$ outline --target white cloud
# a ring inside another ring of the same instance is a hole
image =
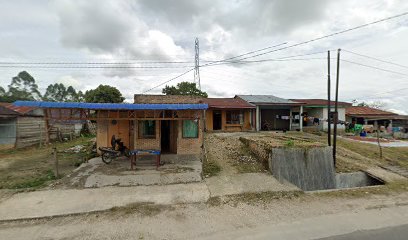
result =
[[[146,63],[146,61],[188,61],[187,65],[194,64],[194,38],[199,37],[201,62],[225,58],[284,42],[290,45],[403,12],[408,10],[408,2],[400,0],[332,1],[315,0],[311,1],[298,0],[294,1],[277,0],[200,1],[181,0],[177,1],[154,0],[124,1],[73,1],[63,0],[54,2],[9,1],[2,4],[0,28],[0,60],[33,61],[132,62],[132,66],[164,66],[156,63]],[[321,59],[212,66],[201,68],[202,88],[214,96],[232,96],[236,94],[271,94],[291,98],[324,98],[326,94],[326,67],[325,54],[300,57]],[[408,56],[407,31],[408,22],[406,18],[396,19],[300,46],[268,54],[251,60],[282,57],[338,48],[349,50],[403,64]],[[86,90],[102,84],[117,86],[130,101],[134,93],[139,93],[157,85],[189,69],[186,68],[146,69],[131,68],[91,69],[0,69],[7,80],[22,70],[27,70],[35,76],[43,90],[49,83],[60,82]],[[381,94],[388,91],[408,87],[405,76],[341,62],[340,83],[340,100],[362,99],[373,94],[375,99],[364,100],[387,100],[387,108],[407,112],[408,101],[404,96],[407,90]],[[353,55],[343,51],[341,58],[407,74],[406,69]],[[170,83],[193,80],[192,72]],[[332,64],[333,80],[335,75],[335,60]],[[184,64],[165,65],[178,68]],[[157,93],[161,91],[160,87],[151,92]],[[1,85],[7,85],[3,79]]]

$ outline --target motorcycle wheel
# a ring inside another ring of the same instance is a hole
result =
[[[111,153],[107,152],[104,152],[102,155],[102,161],[106,164],[110,164],[112,161],[114,157],[113,157]]]

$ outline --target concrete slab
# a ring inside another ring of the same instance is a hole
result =
[[[366,172],[370,174],[375,177],[379,178],[385,182],[404,181],[408,179],[396,173],[391,172],[384,169],[380,167],[371,167],[371,168],[364,170]]]
[[[210,195],[206,184],[202,183],[193,183],[189,184],[178,184],[162,186],[115,187],[109,187],[93,189],[84,189],[52,190],[21,193],[14,195],[0,204],[0,221],[37,218],[57,216],[107,210],[111,208],[125,206],[129,204],[139,203],[168,204],[187,203],[204,202],[208,200]]]
[[[271,175],[267,173],[245,173],[243,174],[239,174],[228,176],[217,176],[205,179],[209,189],[211,197],[216,197],[220,196],[246,193],[263,192],[274,192],[297,191],[301,191],[300,189],[293,185],[289,183],[282,184],[276,179]]]
[[[157,169],[153,166],[140,163],[134,170],[130,170],[130,163],[128,159],[124,158],[119,158],[108,165],[104,164],[100,158],[94,158],[83,164],[71,174],[61,181],[67,188],[90,188],[112,186],[141,186],[156,185],[173,184],[199,182],[202,181],[202,164],[198,156],[194,155],[188,155],[180,157],[176,155],[163,155],[163,159],[166,163]]]

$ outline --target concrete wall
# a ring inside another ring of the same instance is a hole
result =
[[[360,187],[376,185],[383,184],[382,182],[368,175],[367,173],[360,171],[361,172],[346,173],[342,173],[336,174],[336,187],[337,189],[348,188]]]
[[[302,112],[307,112],[308,116],[320,118],[320,124],[318,127],[319,130],[322,130],[327,131],[328,129],[328,121],[327,123],[328,118],[328,114],[327,107],[304,107],[304,111]],[[339,121],[346,121],[346,117],[345,113],[346,109],[342,107],[338,108],[339,117]],[[339,124],[337,125],[338,129],[343,130],[345,129],[345,125]],[[315,129],[317,128],[312,124],[314,123],[309,123],[309,126],[304,126],[305,128],[309,127]],[[335,124],[331,124],[331,129],[333,129]],[[330,111],[334,111],[334,107],[332,107]]]
[[[272,148],[269,158],[269,168],[272,173],[278,180],[283,182],[286,181],[290,182],[303,190],[307,191],[327,189],[331,189],[335,187],[335,172],[333,162],[331,147],[315,147],[313,148]]]

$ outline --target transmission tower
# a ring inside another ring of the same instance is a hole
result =
[[[195,40],[195,65],[194,78],[194,82],[199,86],[197,87],[201,90],[200,74],[199,71],[199,41],[197,37]]]

